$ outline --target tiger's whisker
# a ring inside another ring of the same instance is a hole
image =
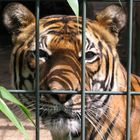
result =
[[[85,117],[93,126],[100,136],[102,140],[106,140],[103,138],[103,135],[100,129],[99,131],[98,129],[94,123],[94,119],[93,121],[90,116],[87,114],[86,113]]]
[[[96,118],[95,115],[97,115],[97,114],[90,111],[89,110],[88,114],[91,115],[92,119],[94,118],[95,123],[98,123],[96,124],[100,126],[101,127],[105,127],[100,123],[98,122],[102,121],[98,119],[100,118]],[[106,132],[110,135],[110,136],[113,140],[113,137],[111,133],[112,132],[110,128],[108,126],[109,129],[110,130]],[[109,131],[110,131],[110,132],[109,133]]]

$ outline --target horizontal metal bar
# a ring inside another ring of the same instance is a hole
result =
[[[40,90],[38,91],[42,94],[53,94],[51,93],[56,94],[81,94],[81,92],[80,91],[76,91],[64,90]],[[117,95],[126,95],[127,93],[128,92],[124,92],[110,91],[85,91],[86,94],[105,94],[110,95],[108,94],[112,95],[110,94]],[[31,93],[35,93],[35,91],[33,90],[9,90],[9,92],[17,94],[20,93],[27,94]],[[140,91],[138,92],[130,92],[131,95],[140,95]]]

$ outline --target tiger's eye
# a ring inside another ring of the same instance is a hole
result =
[[[47,61],[49,58],[49,56],[47,52],[43,50],[40,49],[39,52],[39,57],[42,58],[43,58]]]
[[[39,52],[39,57],[48,57],[48,56],[47,52],[44,51],[40,49]]]
[[[87,60],[93,59],[95,55],[95,53],[91,51],[87,51],[89,52],[86,52],[85,57]]]

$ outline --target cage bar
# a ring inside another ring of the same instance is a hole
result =
[[[133,28],[132,30],[133,24],[133,0],[130,0],[129,3],[129,40],[128,44],[129,42],[128,55],[128,61],[127,76],[127,92],[128,92],[127,96],[127,100],[126,104],[127,102],[126,111],[126,140],[130,140],[131,135],[130,132],[131,128],[130,123],[130,117],[131,107],[130,109],[131,105],[131,67],[132,63],[131,65],[132,55],[132,34]]]
[[[35,36],[36,40],[36,74],[35,78],[36,78],[35,84],[35,88],[36,102],[36,140],[39,140],[40,138],[40,128],[39,119],[40,121],[39,117],[40,111],[39,112],[40,100],[39,85],[39,25],[40,9],[40,0],[36,0],[35,3],[36,1],[36,28],[35,26],[36,30],[36,38]]]
[[[81,121],[82,119],[81,126],[81,130],[82,134],[81,139],[84,140],[85,140],[85,50],[86,34],[86,0],[83,0],[82,3],[82,72],[81,77],[82,75],[81,80],[81,94],[82,92],[81,99],[82,99],[81,102],[82,100],[81,107],[81,117],[82,115]]]
[[[39,93],[42,94],[53,94],[51,93],[55,94],[53,93],[58,94],[62,94],[60,93],[65,94],[81,94],[81,92],[79,91],[74,91],[70,90],[72,91],[66,90],[58,90],[60,91],[56,90],[46,90],[48,91],[44,90],[39,90]],[[96,94],[111,95],[127,95],[127,90],[126,92],[122,92],[112,91],[114,92],[110,91],[85,91],[85,94]],[[33,94],[36,92],[33,90],[10,90],[8,91],[14,94],[21,93],[26,94],[30,93]],[[131,95],[140,95],[140,92],[132,92],[131,90]]]

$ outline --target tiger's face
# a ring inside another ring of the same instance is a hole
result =
[[[63,91],[67,90],[74,91],[81,91],[81,79],[82,39],[82,18],[80,18],[78,23],[76,16],[69,16],[59,15],[57,16],[50,16],[40,19],[39,55],[40,85],[40,89],[45,90],[59,90]],[[97,14],[96,20],[92,21],[87,18],[86,25],[85,64],[86,68],[85,77],[86,77],[85,84],[85,90],[90,91],[90,90],[99,91],[118,91],[122,90],[121,85],[125,85],[125,80],[118,84],[118,79],[124,74],[118,73],[117,68],[120,69],[120,64],[118,55],[116,51],[116,47],[118,40],[118,34],[125,24],[126,20],[126,17],[122,9],[118,6],[112,5]],[[12,37],[14,46],[11,57],[12,75],[13,84],[16,89],[35,89],[36,63],[36,56],[35,49],[36,51],[35,36],[35,19],[32,13],[22,5],[18,3],[11,3],[5,8],[4,15],[4,22],[6,26],[12,33]],[[81,129],[81,94],[62,94],[64,93],[56,94],[52,93],[50,94],[42,94],[40,98],[40,114],[43,124],[49,128],[54,135],[60,135],[67,138],[70,134],[74,138],[80,137]],[[86,125],[91,124],[96,128],[97,123],[106,113],[108,109],[109,100],[112,96],[104,95],[86,95]],[[35,104],[35,97],[30,94],[25,96],[23,100],[25,104]]]

